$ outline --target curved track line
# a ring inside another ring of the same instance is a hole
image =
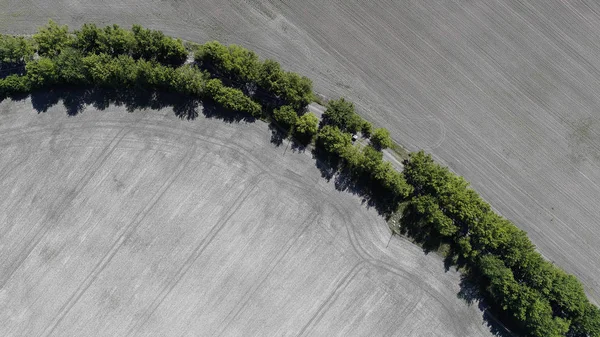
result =
[[[246,307],[250,301],[250,300],[256,292],[268,278],[281,261],[294,246],[299,239],[319,215],[321,211],[317,211],[313,216],[306,220],[299,234],[291,235],[291,239],[284,245],[285,249],[281,249],[278,253],[272,260],[273,262],[268,270],[260,280],[248,293],[247,291],[245,298],[240,306],[235,311],[235,307],[231,310],[220,325],[222,329],[214,336],[221,336],[227,330],[225,330],[239,315]]]
[[[49,336],[56,328],[66,316],[77,302],[111,261],[128,238],[158,202],[178,177],[183,170],[188,165],[196,151],[196,147],[188,152],[183,160],[184,162],[177,167],[163,184],[144,209],[140,211],[129,225],[125,226],[123,230],[108,252],[96,266],[62,307],[50,325],[43,332],[42,336]]]
[[[339,296],[341,292],[345,289],[356,276],[360,270],[364,269],[364,264],[368,263],[365,261],[360,261],[353,266],[348,272],[338,283],[331,292],[325,301],[321,304],[317,310],[308,322],[304,326],[296,336],[299,337],[305,334],[311,326],[316,326]]]
[[[127,133],[126,129],[124,128],[115,135],[111,142],[94,162],[86,171],[82,177],[77,183],[75,189],[70,193],[67,196],[53,212],[47,216],[43,222],[47,222],[48,218],[60,218],[61,215],[77,197],[93,177],[95,173],[113,153],[119,143]],[[22,264],[30,255],[45,235],[53,226],[49,225],[47,226],[43,226],[28,243],[23,251],[16,255],[21,257],[9,267],[11,271],[0,279],[0,289],[3,289],[6,284],[12,277]]]
[[[228,207],[229,211],[220,218],[217,222],[210,230],[206,236],[192,252],[181,266],[173,278],[161,291],[145,312],[141,320],[136,324],[128,329],[126,336],[136,333],[148,320],[171,292],[178,284],[193,264],[202,254],[207,247],[211,244],[214,239],[233,216],[251,195],[259,184],[264,180],[264,174],[261,173],[250,179],[248,187],[237,197],[232,206]]]

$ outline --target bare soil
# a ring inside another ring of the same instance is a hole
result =
[[[61,104],[39,114],[29,100],[0,102],[0,248],[0,336],[318,336],[492,336],[476,302],[470,305],[458,297],[460,278],[456,271],[445,271],[439,256],[424,254],[417,246],[396,237],[392,238],[384,220],[355,195],[335,190],[334,183],[324,180],[310,153],[292,151],[284,144],[278,147],[270,142],[268,126],[263,123],[230,123],[201,116],[193,121],[179,120],[171,108],[127,112],[124,107],[112,106],[102,111],[88,106],[82,114],[69,117]]]

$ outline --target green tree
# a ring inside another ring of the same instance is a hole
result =
[[[373,178],[383,190],[381,195],[387,199],[397,201],[401,201],[407,199],[412,192],[412,187],[408,185],[402,174],[394,169],[390,162],[384,162],[382,161],[376,166],[372,172],[372,176]]]
[[[285,72],[283,91],[275,93],[283,96],[287,104],[291,105],[295,109],[299,111],[303,110],[312,100],[313,96],[312,85],[312,81],[306,77],[297,74],[292,72]]]
[[[323,119],[326,124],[332,125],[337,127],[342,131],[354,133],[360,130],[364,124],[363,120],[356,113],[353,103],[342,98],[335,100],[330,100],[327,104],[327,109],[323,115]]]
[[[390,134],[388,130],[384,128],[376,128],[371,136],[371,142],[375,148],[379,149],[383,149],[388,148],[392,146],[392,140],[390,136]]]
[[[86,70],[83,61],[83,56],[80,51],[73,48],[65,48],[55,59],[54,61],[56,65],[58,74],[58,82],[62,84],[73,85],[87,84],[88,80],[86,77]]]
[[[3,79],[0,79],[0,97],[4,97],[15,94],[22,93],[28,93],[31,89],[30,82],[27,76],[21,76],[13,74],[14,75],[10,75]]]
[[[519,322],[525,331],[532,336],[540,337],[549,336],[557,337],[562,336],[569,330],[569,322],[559,317],[553,317],[552,308],[550,304],[540,293],[529,287],[519,283],[515,280],[511,271],[499,258],[491,255],[486,255],[479,259],[478,266],[484,276],[489,284],[488,290],[496,301]]]
[[[274,109],[273,116],[276,122],[280,124],[283,128],[289,129],[293,127],[297,124],[299,118],[295,110],[290,106],[283,106],[278,109]],[[307,129],[306,120],[301,127]]]
[[[309,112],[299,117],[296,123],[294,130],[295,135],[301,142],[307,143],[311,141],[318,130],[318,124],[319,120],[313,113]]]
[[[189,65],[185,65],[175,69],[171,77],[170,90],[176,92],[187,94],[196,97],[201,97],[204,93],[204,87],[209,78],[208,74],[202,72],[196,67]],[[163,71],[169,71],[167,67],[162,67]]]
[[[48,58],[43,57],[37,60],[28,62],[26,65],[27,76],[33,88],[40,88],[46,86],[51,85],[56,83],[58,79],[58,70],[56,64],[52,60]]]
[[[0,35],[0,62],[15,63],[23,63],[29,61],[33,58],[34,51],[33,46],[31,40],[27,39],[23,37],[17,37],[4,35]]]
[[[168,37],[164,35],[161,31],[146,29],[138,25],[133,25],[132,29],[135,46],[132,53],[134,58],[142,58],[148,60],[155,60],[163,64],[176,65],[180,65],[184,63],[187,58],[187,52],[181,40]]]
[[[85,23],[81,29],[74,32],[75,36],[74,47],[81,51],[84,54],[97,53],[106,52],[103,47],[101,41],[101,36],[105,33],[94,24],[90,23],[91,24]]]
[[[255,117],[261,117],[262,107],[257,103],[253,101],[239,90],[233,88],[225,87],[219,79],[212,79],[207,82],[205,89],[205,95],[223,107],[229,110],[243,113],[247,113]]]
[[[349,144],[343,148],[339,151],[340,157],[344,159],[347,167],[353,176],[355,178],[359,178],[364,172],[364,167],[365,157],[361,147]]]
[[[600,337],[600,309],[587,301],[585,305],[585,310],[583,315],[579,317],[575,318],[571,326],[571,330],[569,336],[582,337]]]
[[[71,43],[72,39],[68,32],[68,28],[66,25],[60,26],[50,19],[47,25],[39,29],[37,34],[33,35],[33,39],[37,44],[37,50],[39,55],[42,56],[52,57],[59,54],[63,48],[67,47]]]
[[[336,126],[327,125],[318,130],[317,141],[317,145],[323,148],[328,153],[337,155],[341,154],[344,149],[352,144],[351,136],[348,134],[343,132]]]
[[[370,123],[366,121],[363,121],[362,127],[361,130],[363,136],[366,137],[370,137],[372,133],[373,127],[374,126]]]
[[[133,51],[136,47],[136,41],[132,31],[124,29],[114,23],[112,26],[106,26],[98,36],[99,42],[99,52],[108,54],[114,57],[121,55],[132,55]]]
[[[258,77],[258,85],[270,94],[279,95],[284,89],[286,85],[284,79],[285,75],[279,63],[270,59],[268,59],[263,62],[259,68]]]

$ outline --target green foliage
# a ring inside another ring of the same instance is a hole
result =
[[[337,126],[329,125],[325,125],[319,130],[317,140],[317,145],[331,155],[337,156],[343,159],[344,165],[355,180],[362,180],[369,186],[371,191],[383,200],[394,201],[398,202],[407,198],[412,192],[412,187],[407,184],[402,174],[396,171],[389,162],[383,161],[383,153],[370,146],[360,148],[352,144],[352,139],[350,134],[341,131]]]
[[[132,56],[136,59],[142,59],[154,61],[167,65],[180,65],[184,63],[187,58],[187,52],[181,40],[165,36],[161,31],[146,29],[138,25],[133,25],[131,32],[116,25],[108,26],[103,29],[99,28],[94,24],[84,24],[81,29],[75,32],[75,40],[73,45],[84,54],[100,54],[104,53],[114,57],[122,55],[128,55]]]
[[[571,326],[570,336],[585,337],[589,336],[592,337],[600,337],[600,309],[587,301],[585,305],[585,310],[583,315],[574,319]]]
[[[0,80],[0,98],[3,98],[7,96],[17,94],[29,92],[31,88],[30,82],[27,76],[10,75],[5,78]]]
[[[429,195],[423,195],[412,198],[405,209],[405,213],[409,214],[414,221],[414,226],[417,226],[421,231],[425,231],[429,236],[444,237],[448,238],[454,236],[459,230],[450,218],[446,216],[437,203],[437,199]]]
[[[43,57],[37,60],[28,62],[26,65],[27,76],[31,84],[32,88],[40,88],[49,85],[55,84],[58,79],[58,69],[56,65],[52,60],[48,58]]]
[[[313,100],[312,81],[306,77],[301,76],[295,73],[282,70],[280,64],[272,60],[260,61],[256,53],[237,45],[225,46],[216,41],[212,41],[200,46],[196,49],[194,58],[202,67],[206,68],[216,77],[232,81],[237,87],[250,88],[257,86],[261,89],[256,93],[257,99],[269,105],[277,106],[288,105],[292,107],[297,111],[301,111]]]
[[[58,73],[58,83],[61,83],[69,85],[76,85],[87,84],[86,69],[83,60],[83,55],[78,50],[71,48],[65,48],[54,60]]]
[[[206,96],[225,108],[236,112],[247,113],[255,117],[261,117],[261,106],[248,97],[240,90],[224,86],[220,80],[216,79],[211,79],[206,83],[205,94]]]
[[[23,63],[31,60],[34,54],[34,49],[31,40],[23,37],[19,37],[4,35],[0,35],[0,63],[4,62],[9,63]]]
[[[97,27],[94,23],[89,24],[85,23],[80,30],[74,32],[76,37],[74,43],[73,41],[73,46],[80,51],[85,54],[96,53],[102,53],[107,51],[103,47],[100,40],[103,33],[103,31]]]
[[[449,242],[454,252],[460,256],[467,265],[479,267],[489,284],[488,289],[494,300],[515,318],[526,332],[533,336],[562,336],[569,328],[570,322],[579,322],[573,329],[594,329],[595,324],[585,321],[588,306],[588,302],[582,287],[576,278],[555,267],[535,251],[535,247],[527,237],[526,233],[507,220],[494,213],[488,204],[484,202],[462,177],[456,176],[447,169],[434,163],[432,157],[421,152],[411,154],[405,165],[404,174],[408,183],[414,187],[415,195],[405,210],[406,221],[414,236]]]
[[[40,56],[45,57],[52,57],[58,55],[63,48],[67,47],[71,43],[72,39],[68,32],[68,28],[66,25],[60,26],[50,19],[47,25],[39,29],[38,33],[32,36],[37,45],[37,51]]]
[[[239,82],[253,83],[257,80],[260,63],[258,57],[254,52],[237,45],[225,46],[216,41],[212,41],[200,46],[195,53],[195,61],[213,70],[220,77],[224,77]]]
[[[181,40],[165,36],[161,31],[146,29],[138,25],[133,25],[132,30],[135,43],[132,55],[135,58],[142,58],[148,60],[154,60],[162,64],[177,65],[183,64],[187,58],[187,52]]]
[[[278,62],[267,58],[259,68],[258,80],[257,82],[259,86],[265,90],[270,93],[280,93],[284,91],[285,83],[285,73]]]
[[[285,102],[299,111],[308,105],[312,100],[313,95],[312,88],[312,81],[306,77],[298,75],[297,73],[289,72],[285,72],[282,88],[280,91],[275,91],[274,94],[283,98]]]
[[[129,56],[121,55],[116,58],[112,58],[109,54],[92,54],[83,58],[83,63],[90,79],[90,82],[98,86],[114,88],[125,87],[133,87],[137,80],[137,70],[136,61]]]
[[[355,133],[362,129],[364,122],[360,116],[355,112],[355,108],[353,103],[342,98],[335,100],[330,100],[327,105],[327,109],[323,115],[324,122],[327,124],[336,126],[341,130],[345,132]]]
[[[273,116],[276,122],[280,124],[283,128],[289,129],[295,126],[299,119],[297,114],[295,110],[290,106],[283,106],[278,109],[274,109]]]
[[[384,128],[376,128],[371,136],[371,142],[375,148],[379,149],[383,149],[388,148],[392,146],[392,140],[390,136],[390,134],[388,130]]]
[[[115,24],[114,25],[105,27],[98,36],[99,42],[99,49],[94,53],[106,53],[114,57],[121,55],[132,55],[136,42],[133,35],[133,32],[122,28]]]
[[[372,133],[373,127],[374,126],[370,123],[366,121],[363,121],[362,127],[361,130],[363,136],[366,137],[370,137]]]
[[[340,155],[344,149],[352,144],[351,136],[348,134],[343,132],[336,126],[327,125],[318,130],[317,140],[317,144],[321,147],[328,153],[336,155]]]
[[[404,200],[412,193],[412,187],[406,183],[406,181],[401,173],[396,171],[393,167],[391,163],[382,161],[373,169],[372,176],[376,183],[378,183],[383,190],[381,194],[397,202]]]
[[[319,121],[315,114],[309,112],[299,117],[294,128],[294,132],[297,138],[302,142],[307,143],[311,141],[318,130],[318,123]]]
[[[492,255],[488,255],[481,258],[478,262],[479,269],[489,285],[488,290],[495,301],[501,305],[504,310],[512,314],[515,319],[519,322],[523,330],[530,335],[538,337],[553,336],[559,337],[565,335],[569,328],[569,321],[558,317],[553,317],[553,312],[549,301],[543,297],[541,293],[532,288],[518,282],[514,278],[511,270],[503,264],[500,258]]]
[[[157,76],[170,78],[169,87],[170,91],[182,93],[197,97],[202,97],[204,94],[204,88],[205,84],[208,80],[208,74],[200,71],[197,68],[190,65],[185,65],[177,68],[173,71],[166,67],[164,67],[170,71],[163,72]],[[162,79],[158,81],[167,81]],[[172,75],[168,74],[172,71]]]

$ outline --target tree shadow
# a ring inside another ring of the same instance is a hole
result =
[[[0,79],[3,79],[11,75],[24,75],[26,71],[25,67],[25,63],[21,62],[15,62],[17,63],[9,62],[0,62]]]
[[[278,147],[282,145],[284,140],[288,137],[288,132],[273,122],[270,122],[268,126],[270,133],[271,131],[271,136],[270,141],[271,143]]]
[[[514,337],[519,336],[510,330],[499,321],[510,322],[510,318],[505,316],[507,315],[494,309],[496,306],[489,305],[490,299],[484,295],[485,291],[481,287],[481,283],[473,273],[465,273],[461,275],[460,289],[457,295],[458,298],[463,300],[470,306],[476,304],[482,313],[483,322],[494,336],[503,337]]]
[[[228,110],[222,107],[211,100],[203,100],[193,97],[177,93],[139,89],[124,89],[120,90],[95,87],[86,88],[74,87],[61,87],[48,90],[38,90],[28,94],[8,96],[14,100],[23,100],[30,96],[32,107],[39,113],[45,113],[52,107],[62,102],[69,116],[75,116],[84,112],[86,106],[91,106],[99,110],[104,110],[112,105],[126,108],[129,113],[136,110],[172,108],[175,115],[180,119],[193,120],[201,114],[208,118],[218,119],[228,123],[245,122],[253,123],[256,119],[252,116]]]
[[[341,159],[336,156],[332,156],[321,150],[317,147],[312,152],[316,167],[319,169],[322,177],[329,182],[333,179],[335,190],[348,192],[361,198],[361,204],[368,208],[374,208],[380,216],[387,218],[397,209],[399,201],[386,198],[386,193],[380,193],[368,179],[358,178],[349,171],[343,167]]]

